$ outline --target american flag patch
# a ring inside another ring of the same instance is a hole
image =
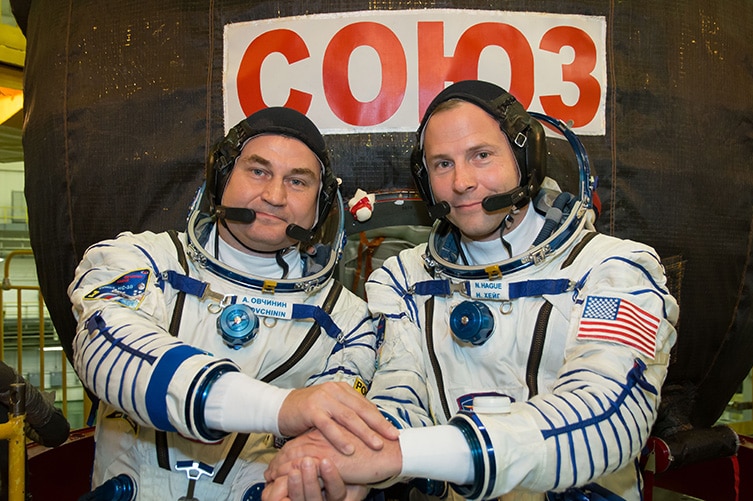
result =
[[[624,299],[610,297],[588,296],[586,301],[580,322],[577,335],[578,339],[592,339],[616,342],[633,348],[653,359],[655,355],[656,345],[656,336],[660,323],[660,319],[628,301]]]

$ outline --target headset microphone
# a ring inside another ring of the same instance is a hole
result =
[[[310,230],[307,230],[304,228],[295,224],[290,224],[286,229],[287,236],[293,239],[304,243],[308,243],[312,240],[314,236],[314,232]]]
[[[449,203],[445,201],[442,201],[438,203],[427,207],[428,212],[430,216],[434,219],[438,219],[442,218],[446,216],[450,213],[451,209]]]
[[[520,187],[507,193],[491,195],[486,197],[482,202],[482,206],[486,212],[495,212],[502,209],[513,207],[519,208],[524,205],[528,200],[528,191],[527,187]]]
[[[246,208],[238,208],[221,206],[217,206],[214,212],[218,220],[225,220],[249,224],[254,222],[256,218],[256,214],[254,210]]]

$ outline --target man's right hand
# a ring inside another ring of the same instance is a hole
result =
[[[346,383],[340,382],[328,382],[318,385],[292,390],[282,404],[278,418],[279,431],[286,436],[297,436],[313,428],[318,429],[327,440],[342,454],[349,455],[355,451],[354,436],[373,450],[380,450],[384,445],[384,439],[397,440],[399,431],[389,423],[372,403]]]

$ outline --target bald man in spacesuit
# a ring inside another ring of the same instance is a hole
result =
[[[385,320],[385,339],[369,397],[401,431],[399,440],[376,452],[363,448],[348,458],[336,452],[316,431],[286,444],[265,475],[273,482],[263,494],[266,501],[285,497],[315,501],[322,496],[316,475],[324,480],[328,500],[361,497],[366,490],[356,485],[424,478],[449,482],[450,492],[442,482],[429,482],[428,494],[476,499],[538,499],[575,492],[631,500],[641,499],[642,482],[637,459],[655,420],[672,347],[679,307],[669,291],[659,256],[649,246],[596,233],[589,175],[583,180],[579,196],[563,193],[545,173],[547,151],[543,127],[508,92],[488,82],[466,81],[450,85],[432,101],[419,128],[412,161],[414,179],[431,215],[438,219],[426,244],[402,252],[373,273],[366,285],[370,309]]]

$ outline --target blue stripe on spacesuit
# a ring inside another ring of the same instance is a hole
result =
[[[155,428],[166,431],[178,431],[169,421],[167,407],[168,386],[180,365],[186,360],[196,355],[205,353],[189,345],[182,344],[165,352],[155,366],[147,387],[145,397],[148,415]]]
[[[397,414],[399,419],[406,423],[411,428],[417,426],[413,422],[411,418],[411,413],[406,408],[400,407],[396,407]]]
[[[91,335],[95,330],[99,332],[99,339],[104,341],[94,348],[94,352],[87,363],[86,370],[87,374],[91,373],[91,382],[96,381],[97,375],[105,360],[108,354],[117,349],[122,350],[121,353],[125,352],[140,358],[145,358],[148,363],[153,363],[155,358],[147,355],[124,344],[111,333],[109,328],[101,316],[101,312],[98,311],[86,321],[86,328]],[[109,384],[106,384],[104,389],[105,393],[104,398],[105,401],[112,401],[109,395]],[[112,375],[110,370],[107,376],[107,383]]]
[[[105,321],[101,315],[101,311],[96,311],[86,322],[86,327],[89,333],[93,333],[96,329],[107,341],[111,342],[112,348],[118,347],[134,356],[145,358],[149,363],[154,363],[156,358],[148,355],[128,345],[124,344],[111,333]],[[120,330],[124,327],[122,327],[117,330]]]
[[[649,416],[645,415],[644,408],[651,408],[651,404],[646,397],[644,393],[640,393],[636,394],[631,393],[631,396],[635,401],[638,405],[644,419],[644,420],[648,420]],[[637,399],[639,397],[643,399],[643,404],[639,403]]]
[[[391,280],[391,285],[373,280],[367,280],[367,283],[371,282],[389,287],[400,296],[403,300],[409,313],[411,320],[421,329],[421,320],[418,314],[418,308],[415,301],[414,295],[409,292],[408,289],[399,282],[397,278],[393,273],[391,269],[382,267],[381,270],[388,274]],[[407,276],[405,267],[402,259],[398,255],[396,261],[403,278],[403,282],[407,284]]]
[[[346,349],[357,348],[367,348],[370,352],[376,353],[376,351],[373,346],[373,345],[367,342],[348,342],[347,344],[339,343],[335,344],[332,351],[330,355],[333,355],[341,351]]]
[[[631,444],[631,454],[632,452],[632,445],[633,443],[630,429],[625,422],[625,418],[622,413],[617,415],[622,423],[625,430],[628,436],[628,443]],[[643,409],[637,401],[635,392],[630,391],[626,397],[633,400],[638,406],[639,412],[640,410],[644,422],[648,422],[648,418],[643,411]],[[637,419],[632,408],[628,407],[625,412],[632,417],[635,424],[639,425],[638,419]],[[616,426],[611,420],[609,422],[616,437],[619,437]],[[621,465],[623,457],[623,448],[619,446],[619,460]],[[638,432],[639,433],[638,440],[641,444],[643,442],[643,438],[640,434],[641,426],[637,426]],[[647,407],[650,407],[650,404],[641,391],[639,394],[644,400]],[[600,437],[604,440],[603,434],[600,427],[596,427]],[[605,457],[607,457],[607,449],[606,442],[603,442],[603,445]],[[605,467],[601,474],[606,473],[606,463]],[[591,477],[593,479],[593,468]],[[603,406],[601,410],[605,410]]]
[[[616,416],[619,421],[622,425],[624,429],[624,430],[627,434],[628,443],[630,444],[630,454],[634,453],[633,452],[632,443],[633,443],[632,436],[630,429],[627,424],[625,420],[625,417],[623,413],[618,413]]]
[[[366,315],[359,322],[355,327],[351,329],[351,330],[346,337],[349,337],[353,332],[357,332],[364,324],[371,323],[373,319],[370,316]],[[373,325],[361,335],[369,335],[367,334],[375,335]]]
[[[91,268],[81,275],[73,287],[75,289],[79,289],[81,285],[81,284],[88,275],[92,273],[100,270],[100,268]]]
[[[590,447],[586,448],[588,454],[589,468],[589,478],[593,478],[595,470],[595,465],[593,455]],[[586,409],[589,411],[592,418],[595,417],[594,411],[585,403],[581,397],[576,393],[573,397],[581,399],[585,405]],[[568,401],[566,403],[580,419],[580,414],[575,407],[572,402]],[[589,443],[586,428],[580,430],[582,435],[584,443]],[[570,435],[572,440],[574,434]]]
[[[399,419],[406,423],[410,427],[415,427],[415,423],[412,422],[411,417],[411,413],[404,408],[399,405],[392,410],[397,412]],[[379,407],[377,400],[394,403],[401,404],[411,404],[409,400],[393,399],[378,397],[376,397],[371,400]],[[387,415],[387,412],[380,408],[383,414]],[[393,420],[396,418],[392,418]]]
[[[404,302],[409,311],[410,320],[420,329],[422,329],[422,319],[418,313],[419,309],[415,301],[415,296],[411,295],[403,297]]]
[[[621,413],[622,403],[629,398],[637,402],[632,390],[637,386],[646,391],[656,394],[656,389],[642,378],[646,367],[640,359],[636,359],[635,366],[627,373],[627,383],[623,384],[610,378],[607,378],[623,389],[617,394],[615,399],[609,401],[609,405],[605,408],[603,403],[599,401],[603,412],[599,415],[592,414],[590,418],[584,419],[574,407],[572,403],[557,395],[552,395],[566,403],[576,415],[576,423],[555,427],[553,422],[536,403],[528,401],[528,404],[537,409],[541,416],[549,425],[551,429],[541,431],[542,435],[545,440],[554,436],[558,452],[557,457],[555,485],[559,486],[561,481],[560,475],[562,468],[562,454],[560,439],[568,440],[571,465],[573,469],[573,481],[578,480],[577,464],[575,460],[575,450],[573,438],[573,434],[579,430],[585,435],[587,428],[593,426],[602,438],[602,443],[606,453],[606,443],[598,425],[605,421],[611,426],[616,442],[620,442],[619,434],[612,417],[620,422],[627,436],[628,443],[632,446],[633,442],[631,432],[625,420],[625,414],[629,414],[636,423],[638,421],[633,410],[627,407]],[[568,422],[563,413],[549,401],[545,399],[544,404],[553,408],[563,422]],[[595,467],[592,462],[590,479],[594,477]],[[622,447],[617,447],[620,454],[620,464],[622,461]],[[577,370],[564,375],[571,375],[586,370]],[[639,440],[642,444],[643,437],[639,435]],[[642,416],[645,421],[646,417],[641,409]],[[589,460],[593,459],[589,449]],[[586,404],[587,409],[592,407]],[[571,389],[571,393],[577,393]]]
[[[372,398],[372,401],[376,403],[378,401],[389,402],[398,404],[403,405],[409,405],[413,403],[410,399],[404,398],[399,398],[377,395]]]
[[[380,411],[387,421],[391,423],[394,427],[399,429],[403,429],[402,423],[399,422],[395,417],[388,413],[380,409]]]
[[[127,356],[127,352],[121,351],[116,355],[115,360],[112,364],[112,367],[118,367],[122,369],[117,376],[113,376],[115,371],[110,371],[107,373],[106,380],[105,389],[106,387],[105,400],[110,401],[107,395],[108,395],[110,386],[110,382],[113,377],[120,379],[121,375],[126,371],[129,361],[135,357],[131,357],[124,362],[123,366],[119,365],[120,359]],[[123,406],[123,392],[124,391],[120,390],[117,396],[118,407],[122,409],[126,407]]]
[[[640,270],[646,278],[656,289],[664,294],[668,294],[668,291],[660,287],[658,283],[654,279],[648,271],[642,266],[633,261],[623,257],[619,256],[612,256],[601,262],[604,263],[611,260],[615,260],[623,262],[631,266]]]
[[[655,262],[661,266],[663,266],[660,258],[656,253],[645,250],[636,249],[632,251],[631,250],[631,254],[645,254],[649,256],[654,259]]]
[[[130,387],[131,403],[131,407],[134,411],[141,421],[146,422],[148,421],[146,416],[143,415],[143,410],[138,407],[136,398],[137,394],[137,384],[138,378],[132,378],[131,389]],[[139,367],[137,368],[136,373],[137,373],[141,370],[141,366],[146,362],[142,359],[139,359],[138,363]]]
[[[668,295],[668,292],[658,291],[654,289],[641,289],[643,290],[638,290],[631,292],[631,295],[636,296],[643,294],[649,293],[654,294],[659,297],[662,307],[662,318],[667,319],[666,302],[664,296]]]
[[[314,375],[309,379],[332,375],[339,374],[349,376],[359,376],[360,378],[360,374],[344,366],[339,366],[337,367],[333,367],[327,370],[322,372],[315,376]]]
[[[415,296],[409,292],[407,288],[400,286],[400,295],[409,313],[410,317],[420,330],[422,327],[422,319],[420,318],[418,305],[416,303]],[[405,267],[403,261],[398,257],[397,261],[406,285],[407,283],[407,276]]]
[[[371,353],[376,353],[374,345],[372,341],[376,336],[375,332],[369,326],[364,330],[364,325],[371,322],[371,317],[365,316],[360,321],[355,327],[346,334],[338,337],[328,357],[328,358],[346,349],[361,348],[367,348]],[[309,376],[307,381],[315,381],[322,377],[340,372],[348,375],[359,376],[361,375],[341,366],[328,369],[324,372],[316,373]]]
[[[400,286],[400,290],[404,293],[407,292],[408,283],[406,269],[403,260],[398,253],[397,262],[398,266],[404,281],[405,286]],[[398,283],[395,279],[395,284],[398,285]]]
[[[397,314],[382,314],[383,317],[390,320],[394,321],[398,321],[402,319],[407,317],[407,313],[401,312]]]
[[[577,428],[575,428],[571,431],[563,435],[562,440],[567,440],[568,442],[570,454],[570,464],[572,465],[573,473],[573,481],[578,478],[578,473],[575,455],[575,449],[573,435]],[[553,407],[555,411],[559,414],[561,421],[567,422],[567,420],[560,409],[548,402],[547,403]],[[561,468],[558,467],[557,472],[557,485],[559,485]],[[558,447],[558,457],[561,458],[561,447]],[[556,397],[566,402],[567,401],[558,396]],[[562,461],[561,459],[558,462],[560,466]],[[583,422],[581,419],[579,422]]]
[[[108,397],[111,379],[120,379],[127,370],[131,361],[138,360],[139,365],[146,362],[143,357],[134,356],[125,351],[120,351],[117,356],[115,362],[111,364],[111,367],[118,367],[119,371],[116,373],[112,370],[108,372],[105,385],[105,401],[112,402],[113,400]],[[131,390],[130,401],[132,411],[141,421],[147,421],[138,407],[135,397],[135,382],[137,378],[134,378]],[[123,401],[125,395],[122,387],[118,386],[120,389],[117,397],[118,407],[121,409],[127,409]],[[117,364],[121,357],[129,357],[121,364]]]
[[[426,411],[426,407],[422,400],[413,387],[404,385],[389,386],[385,390],[391,393],[395,390],[403,390],[407,391],[413,395],[414,400],[397,398],[395,397],[383,395],[376,395],[368,397],[379,407],[379,402],[380,402],[397,404],[395,409],[402,420],[411,425],[413,424],[410,418],[410,412],[405,409],[405,406],[414,404]],[[422,426],[426,424],[425,422],[421,421]],[[383,409],[382,413],[386,413]]]
[[[424,410],[428,410],[428,406],[422,401],[419,395],[418,395],[413,387],[402,385],[396,386],[388,388],[389,390],[401,388],[403,389],[407,389],[410,393],[414,395],[416,403],[419,406]]]
[[[346,334],[338,338],[336,343],[333,348],[331,354],[337,353],[344,349],[349,348],[347,349],[358,347],[366,348],[375,353],[374,343],[369,340],[376,337],[376,333],[372,330],[361,330],[364,324],[369,323],[372,319],[369,317],[364,317],[353,329]]]
[[[375,283],[380,285],[384,285],[389,287],[395,292],[399,295],[402,296],[406,294],[406,289],[400,285],[395,276],[391,270],[387,268],[380,268],[391,278],[391,284],[387,284],[373,280],[374,279],[368,279],[366,283]],[[403,273],[403,277],[405,276],[404,269],[400,260],[398,258],[398,264],[400,268]]]
[[[366,348],[370,351],[368,352],[374,353],[374,357],[376,357],[377,350],[375,349],[374,345],[375,344],[368,341],[364,341],[366,342],[355,342],[347,344],[347,348]]]
[[[91,333],[98,331],[101,337],[99,337],[100,343],[96,345],[91,344],[86,349],[93,349],[93,354],[87,357],[86,374],[92,374],[87,379],[93,383],[97,378],[98,373],[108,355],[114,350],[118,349],[117,360],[124,356],[130,356],[117,373],[111,369],[119,364],[109,364],[108,372],[105,383],[103,400],[110,402],[115,400],[109,394],[109,380],[115,377],[119,377],[127,370],[131,360],[138,360],[139,365],[148,364],[153,364],[158,358],[144,351],[143,348],[135,348],[131,345],[126,345],[115,334],[129,326],[123,326],[111,332],[105,321],[101,316],[101,312],[98,311],[87,320],[86,324],[87,330]],[[147,421],[138,408],[135,398],[135,388],[131,387],[131,408],[133,413],[143,421]],[[123,404],[123,391],[117,397],[120,409],[127,409]],[[136,339],[136,343],[145,338],[151,337],[153,332]],[[138,379],[133,379],[133,387]]]
[[[412,413],[408,409],[402,408],[398,408],[398,413],[405,422],[410,424],[411,427],[415,427],[416,423],[413,422],[410,417]],[[419,424],[422,426],[430,426],[436,424],[429,419],[423,419],[421,415],[419,415]]]
[[[85,370],[85,377],[92,391],[97,391],[95,375],[99,366],[96,362],[95,356],[91,356],[87,359]],[[105,349],[105,345],[101,344],[93,348],[93,343],[86,347],[86,351],[93,351],[94,355],[96,355],[101,350]]]
[[[376,351],[370,343],[366,342],[355,342],[339,343],[335,344],[331,352],[331,356],[343,350],[347,349],[356,348],[367,348],[372,352],[376,353]]]
[[[97,243],[90,246],[89,249],[100,248],[113,247],[110,243],[104,242],[99,242],[101,243]]]
[[[559,485],[560,479],[560,474],[562,462],[558,438],[554,438],[557,445],[556,450],[557,450],[555,474],[555,485]],[[544,413],[532,402],[529,401],[525,403],[531,406],[539,412],[542,418],[553,430],[554,424],[552,420]]]
[[[145,341],[143,345],[138,348],[136,348],[142,352],[153,352],[157,350],[171,349],[170,346],[176,346],[182,344],[176,340],[168,345],[158,343],[159,334],[155,332],[150,332],[133,341],[132,344],[135,344],[141,341]],[[133,378],[131,392],[131,404],[136,413],[144,422],[148,422],[148,417],[144,415],[144,412],[148,412],[148,408],[147,411],[137,404],[136,398],[139,392],[136,389],[138,378]],[[139,357],[139,366],[135,373],[139,373],[143,365],[146,361],[142,358]],[[154,349],[148,350],[150,344],[157,344]],[[151,356],[152,359],[156,360],[158,356]],[[149,361],[149,365],[153,364],[153,361]],[[122,372],[125,372],[125,367]]]
[[[153,269],[157,278],[157,285],[160,289],[164,291],[164,282],[161,278],[161,273],[156,263],[150,254],[143,248],[139,244],[134,244],[134,246],[141,251],[151,264],[152,269]]]
[[[349,347],[354,346],[365,347],[369,347],[372,351],[376,351],[373,342],[369,339],[378,337],[373,331],[365,331],[354,336],[345,338],[345,346]]]
[[[597,427],[596,430],[598,436],[601,442],[603,457],[607,457],[607,450],[608,452],[607,442],[601,427]],[[589,459],[591,462],[591,477],[593,478],[595,471],[595,465],[591,451],[591,447],[588,448],[589,455]],[[580,399],[585,406],[590,409],[585,399],[578,393],[574,393],[575,397]],[[595,398],[596,403],[600,405],[602,411],[606,410],[601,399]],[[605,465],[600,474],[600,475],[605,473],[607,468],[606,461]],[[610,422],[614,432],[616,433],[616,429],[612,423]],[[595,415],[593,410],[591,410],[592,417]],[[586,434],[584,429],[584,439]]]
[[[618,437],[618,431],[615,423],[610,420],[607,421],[615,437]],[[622,464],[624,455],[622,447],[618,447],[618,464]],[[607,446],[605,443],[604,448],[605,452],[607,450]],[[607,465],[605,461],[605,472]]]

